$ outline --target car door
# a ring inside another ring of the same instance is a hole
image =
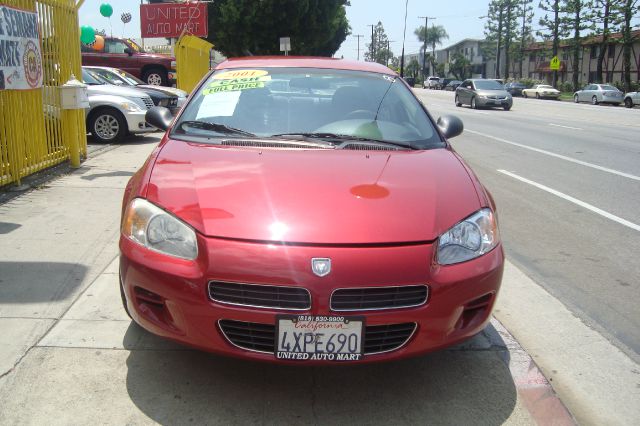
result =
[[[470,80],[465,80],[460,86],[462,89],[460,93],[461,93],[460,100],[462,103],[469,104],[470,102],[471,96],[472,84]]]
[[[126,52],[129,50],[129,46],[120,39],[110,38],[106,39],[105,38],[104,57],[109,62],[102,65],[121,69],[129,72],[136,71],[139,67],[136,66],[136,58]]]

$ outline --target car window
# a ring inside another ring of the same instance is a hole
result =
[[[105,53],[112,53],[123,54],[125,53],[125,49],[129,48],[128,47],[123,41],[114,39],[106,39],[105,42],[105,47],[104,49]]]
[[[112,84],[121,84],[126,83],[124,80],[113,73],[103,69],[91,69],[92,72],[97,74],[101,77],[107,80]]]
[[[224,69],[213,73],[193,96],[174,128],[174,133],[181,131],[192,135],[204,134],[202,129],[189,128],[188,124],[181,126],[182,122],[195,120],[224,125],[265,137],[286,133],[330,133],[393,142],[409,142],[419,144],[441,143],[439,136],[421,105],[412,93],[397,77],[375,73],[357,71],[299,68]]]
[[[618,90],[615,86],[607,85],[603,85],[601,86],[602,90],[607,90],[618,91]]]
[[[478,80],[474,82],[476,89],[483,90],[504,90],[503,86],[499,83],[493,80]]]

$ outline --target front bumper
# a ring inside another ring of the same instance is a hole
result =
[[[129,132],[134,134],[152,132],[157,130],[156,128],[151,126],[147,124],[145,119],[146,111],[140,112],[124,112],[125,119],[126,119]]]
[[[415,323],[415,329],[407,341],[388,352],[366,355],[359,362],[381,361],[414,356],[449,346],[474,336],[486,326],[500,287],[504,259],[501,245],[480,258],[456,265],[442,266],[433,263],[433,246],[428,244],[392,247],[324,247],[288,246],[220,240],[198,235],[199,257],[194,261],[181,260],[147,250],[125,237],[121,237],[120,273],[129,311],[135,321],[150,332],[207,351],[249,359],[283,363],[301,362],[276,359],[275,354],[246,349],[233,344],[222,332],[219,322],[227,320],[274,326],[278,314],[365,316],[366,326],[376,326]],[[311,294],[311,308],[304,310],[287,310],[241,306],[211,301],[208,292],[208,284],[211,280],[239,283],[304,287]],[[426,303],[416,307],[350,312],[333,311],[330,306],[331,293],[336,289],[350,287],[398,286],[424,284],[430,288]],[[328,257],[332,259],[333,271],[322,279],[311,272],[312,257]],[[303,361],[307,363],[325,363],[331,361]]]
[[[511,107],[513,103],[512,98],[502,99],[495,99],[480,97],[478,96],[476,99],[476,105],[482,107],[504,107],[505,105]]]

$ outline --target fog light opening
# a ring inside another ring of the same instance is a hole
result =
[[[483,321],[487,314],[487,313],[491,306],[494,297],[494,293],[488,293],[465,304],[464,308],[457,322],[455,327],[457,330],[461,330],[471,326],[474,326]]]
[[[167,308],[163,297],[153,292],[137,286],[134,289],[138,311],[144,316],[151,321],[172,330],[176,329],[173,318]]]

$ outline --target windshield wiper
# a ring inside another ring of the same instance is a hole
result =
[[[184,126],[200,129],[213,131],[218,133],[227,134],[243,135],[244,136],[255,137],[256,135],[252,133],[239,129],[228,126],[224,124],[218,123],[212,123],[204,121],[193,120],[191,121],[184,121],[179,124],[178,129],[186,133],[184,129]]]
[[[404,147],[409,147],[413,148],[413,144],[394,141],[389,141],[351,135],[320,132],[312,132],[308,133],[302,132],[291,132],[293,133],[272,134],[271,137],[280,137],[287,136],[311,139],[319,139],[339,143],[347,141],[357,141],[366,142],[381,143]]]

